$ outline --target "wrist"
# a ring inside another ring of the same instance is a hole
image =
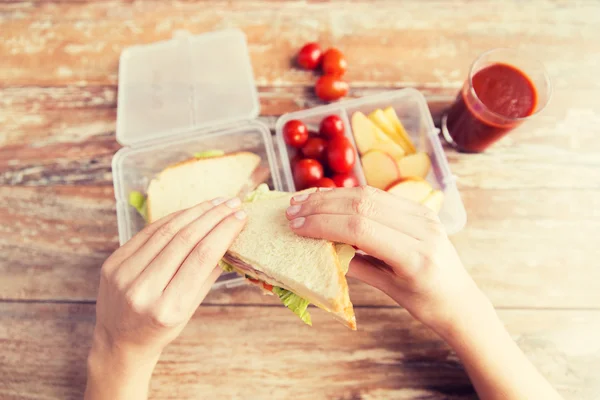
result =
[[[150,355],[122,346],[107,342],[99,332],[95,332],[87,361],[88,386],[86,399],[109,399],[126,399],[144,398],[147,393],[153,371],[159,359],[160,353]]]
[[[481,325],[493,326],[500,322],[492,304],[488,298],[481,292],[477,286],[473,283],[472,287],[467,288],[454,296],[454,301],[445,303],[444,314],[428,325],[450,345],[457,341],[464,341],[466,336],[477,334]]]

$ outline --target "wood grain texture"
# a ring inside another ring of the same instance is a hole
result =
[[[599,250],[596,240],[600,231],[600,190],[567,190],[537,189],[495,190],[479,189],[462,191],[466,209],[473,211],[466,229],[452,238],[467,268],[497,307],[600,308],[600,292],[597,285]],[[0,187],[0,297],[6,299],[49,299],[94,301],[96,293],[100,267],[103,261],[118,245],[113,191],[110,187],[69,186],[49,187]],[[276,304],[275,300],[264,297],[251,288],[214,291],[206,300],[213,304],[243,303],[248,304]],[[352,301],[359,305],[391,305],[391,301],[374,289],[355,282],[351,287]]]
[[[312,93],[316,76],[291,67],[293,55],[304,42],[316,40],[343,48],[349,61],[350,98],[406,87],[415,87],[425,93],[435,121],[452,100],[466,75],[470,62],[481,52],[497,46],[519,47],[543,60],[556,90],[548,109],[481,155],[447,154],[468,213],[468,226],[452,239],[469,271],[496,306],[518,343],[566,399],[600,399],[600,340],[599,250],[600,216],[600,111],[597,39],[600,35],[600,2],[586,1],[536,0],[531,2],[482,0],[434,1],[210,1],[30,1],[0,0],[0,399],[80,399],[85,380],[84,363],[94,322],[93,304],[47,304],[43,302],[94,302],[101,263],[118,246],[110,161],[119,146],[114,139],[119,54],[126,46],[171,38],[185,30],[194,33],[236,27],[246,33],[261,105],[261,120],[272,127],[279,114],[322,104]],[[152,399],[214,398],[383,399],[476,399],[462,368],[446,346],[382,294],[354,280],[349,284],[360,330],[353,334],[319,311],[314,312],[315,329],[306,328],[276,302],[247,287],[212,292],[182,336],[165,353],[152,382]]]
[[[0,31],[7,40],[0,42],[0,53],[4,56],[0,68],[0,81],[4,85],[46,85],[66,84],[89,85],[116,83],[118,59],[121,50],[128,45],[167,39],[182,30],[197,33],[235,27],[242,29],[247,34],[257,85],[306,84],[314,79],[310,74],[290,69],[291,58],[304,42],[317,40],[325,45],[336,45],[346,52],[350,67],[348,78],[356,86],[432,83],[448,86],[459,86],[472,59],[489,48],[516,45],[535,54],[545,62],[553,75],[559,77],[558,85],[599,88],[597,81],[589,79],[595,76],[598,57],[596,38],[600,36],[600,4],[592,1],[578,2],[575,7],[565,7],[564,1],[538,0],[534,2],[456,1],[409,1],[375,4],[371,1],[335,2],[276,2],[254,1],[223,2],[215,1],[168,3],[159,1],[131,2],[106,1],[98,2],[21,2],[0,5]]]
[[[209,398],[256,399],[272,398],[323,399],[475,399],[473,391],[461,366],[451,351],[430,331],[399,309],[357,309],[359,331],[351,332],[318,310],[313,311],[314,328],[302,325],[290,312],[280,307],[252,307],[202,306],[177,340],[166,349],[156,369],[151,386],[151,399],[186,399]],[[7,399],[45,398],[66,400],[80,398],[85,382],[85,360],[94,322],[94,306],[89,305],[0,304],[0,340],[2,351],[0,398]],[[600,328],[600,313],[588,311],[504,311],[499,314],[518,344],[566,399],[595,400],[600,393],[596,373],[600,365],[600,340],[592,333]],[[264,335],[265,330],[274,331],[277,335]]]

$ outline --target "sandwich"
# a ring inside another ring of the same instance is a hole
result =
[[[269,169],[261,165],[261,157],[251,152],[238,152],[225,154],[221,151],[212,150],[200,153],[196,153],[194,158],[169,166],[158,174],[150,183],[147,189],[147,198],[138,192],[130,192],[129,197],[129,203],[150,223],[172,213],[218,197],[243,197],[269,178]]]
[[[306,324],[313,325],[307,306],[311,303],[328,312],[352,330],[356,330],[356,322],[352,304],[349,297],[347,281],[345,276],[350,262],[355,252],[353,247],[324,240],[304,237],[295,234],[290,228],[285,213],[293,193],[270,191],[266,185],[260,185],[258,189],[247,196],[242,207],[248,215],[247,223],[224,257],[220,264],[224,270],[237,272],[266,293],[275,295]]]

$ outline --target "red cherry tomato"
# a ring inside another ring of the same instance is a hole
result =
[[[328,139],[332,139],[335,137],[344,135],[344,124],[342,120],[339,116],[335,115],[331,115],[326,117],[321,121],[320,126],[319,133],[324,137]]]
[[[290,120],[284,125],[283,130],[283,136],[285,143],[293,147],[297,148],[301,148],[306,142],[308,138],[308,129],[301,121],[297,120]]]
[[[330,74],[338,76],[342,76],[346,72],[347,68],[347,63],[344,54],[339,50],[335,48],[330,48],[323,54],[322,63],[322,69],[325,74]]]
[[[308,70],[312,70],[316,69],[319,65],[322,59],[322,51],[318,43],[307,43],[302,47],[297,56],[297,62],[299,66],[303,68]]]
[[[313,186],[317,181],[323,177],[323,168],[321,164],[317,160],[311,159],[304,159],[297,162],[295,166],[293,171],[294,179],[297,189],[304,189]]]
[[[326,158],[327,141],[319,137],[312,137],[307,140],[306,144],[302,148],[302,154],[307,158],[315,159],[322,162],[326,161],[327,156]]]
[[[333,101],[343,97],[348,93],[349,89],[349,85],[338,77],[333,75],[325,75],[320,77],[316,84],[315,88],[315,92],[317,96],[321,99],[325,101]]]
[[[356,159],[356,152],[351,142],[344,136],[333,138],[330,142],[327,149],[327,159],[329,167],[334,171],[338,173],[342,173],[349,172],[354,167]]]
[[[290,165],[293,171],[294,166],[295,168],[296,163],[302,159],[303,159],[301,152],[297,152],[290,160]]]
[[[344,187],[348,188],[360,186],[358,180],[354,174],[350,173],[343,173],[341,174],[337,174],[332,177],[332,179],[338,188],[339,187]]]
[[[313,185],[316,187],[321,187],[325,188],[326,187],[331,188],[335,188],[336,186],[335,182],[331,179],[326,177],[324,177],[320,179]]]

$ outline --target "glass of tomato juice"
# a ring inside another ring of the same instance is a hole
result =
[[[474,61],[470,69],[468,78],[453,104],[442,118],[442,134],[447,142],[461,152],[479,153],[483,151],[510,131],[542,110],[550,100],[551,88],[549,78],[542,63],[517,50],[500,48],[485,52]]]

